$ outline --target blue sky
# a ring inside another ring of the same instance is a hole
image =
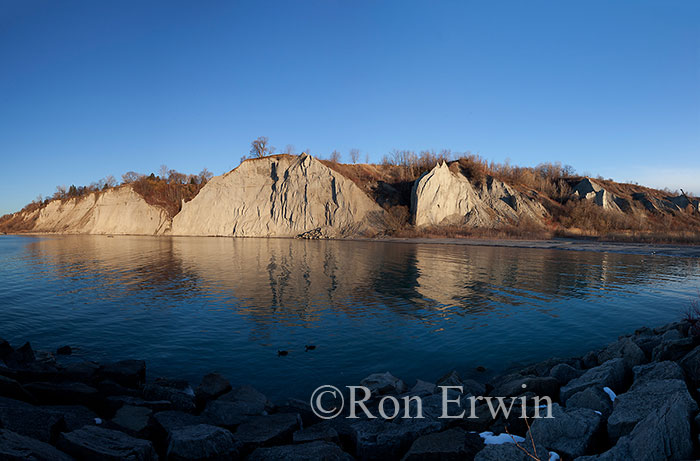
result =
[[[256,136],[266,135],[279,150],[290,144],[318,155],[358,148],[374,162],[394,148],[470,150],[492,160],[528,166],[551,160],[573,165],[579,172],[700,193],[700,1],[464,2],[297,1],[223,2],[60,1],[5,0],[0,3],[0,214],[19,209],[39,194],[50,195],[57,185],[86,184],[110,174],[119,178],[124,171],[157,172],[161,163],[184,172],[198,172],[205,166],[218,175],[235,167]]]

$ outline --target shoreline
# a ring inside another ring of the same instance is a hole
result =
[[[307,239],[309,240],[390,243],[415,244],[483,246],[490,247],[551,250],[578,251],[656,256],[683,257],[696,258],[700,257],[700,245],[660,244],[624,242],[609,242],[593,240],[570,238],[557,238],[544,240],[516,239],[417,237],[380,237],[366,238],[349,238]],[[0,235],[15,236],[84,236],[121,237],[189,238],[218,238],[241,239],[276,239],[307,240],[294,237],[249,237],[215,236],[159,235],[127,234],[66,234],[60,233],[25,232],[21,233],[6,233]]]
[[[655,328],[641,328],[598,350],[568,359],[550,358],[483,381],[462,378],[453,370],[434,383],[418,380],[412,388],[389,372],[371,374],[359,383],[373,393],[366,406],[375,415],[385,399],[419,398],[423,419],[382,418],[368,419],[360,410],[358,419],[347,419],[347,406],[336,419],[320,420],[307,401],[292,399],[274,404],[251,386],[232,384],[219,374],[209,373],[197,387],[178,379],[148,377],[144,360],[126,360],[110,363],[65,361],[60,358],[71,354],[71,347],[61,347],[54,353],[33,351],[29,342],[17,348],[0,339],[0,457],[18,453],[40,459],[88,459],[135,456],[139,459],[240,459],[263,460],[288,459],[397,459],[414,460],[444,456],[489,461],[499,459],[525,459],[522,447],[537,446],[540,453],[555,453],[563,459],[599,459],[636,459],[643,453],[651,456],[644,459],[682,459],[700,456],[700,417],[698,413],[700,378],[700,320],[692,318]],[[531,401],[530,397],[549,398],[553,418],[538,419],[539,407],[516,404],[508,417],[481,401],[465,418],[445,419],[441,416],[443,401],[447,397],[458,405],[473,399],[506,398]],[[463,391],[451,394],[439,386],[455,386]],[[522,416],[524,411],[531,421],[532,432]]]

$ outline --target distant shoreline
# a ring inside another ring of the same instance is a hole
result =
[[[385,237],[365,238],[355,237],[353,238],[333,238],[321,240],[416,244],[451,245],[485,246],[490,247],[555,250],[599,252],[656,256],[683,257],[700,257],[700,245],[632,243],[628,242],[610,242],[569,238],[561,238],[542,240],[503,239],[483,238],[454,238],[432,237]],[[71,234],[32,232],[22,232],[20,233],[5,233],[0,235],[31,236],[51,236],[82,235],[110,237],[122,237],[127,236],[167,238],[179,237],[186,238],[229,238],[252,239],[296,239],[292,237],[244,237],[222,236],[187,236],[165,235],[117,234]]]

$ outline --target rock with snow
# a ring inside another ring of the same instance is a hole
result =
[[[565,386],[561,388],[561,401],[565,403],[574,394],[593,386],[601,388],[605,387],[609,387],[614,390],[619,390],[623,388],[626,378],[626,368],[624,359],[620,358],[615,358],[588,370],[581,376],[571,381]]]
[[[552,418],[539,418],[534,420],[531,427],[531,434],[528,438],[536,436],[537,441],[550,450],[574,458],[585,454],[593,449],[600,438],[601,428],[603,420],[602,416],[589,409],[581,408],[563,408],[555,403],[552,407]]]

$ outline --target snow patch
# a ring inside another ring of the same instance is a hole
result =
[[[613,391],[608,387],[604,387],[603,390],[607,393],[611,400],[612,401],[614,402],[616,398],[616,395],[614,391]]]
[[[102,419],[100,418],[94,418],[94,420],[95,424],[99,425],[102,424]]]
[[[549,461],[558,461],[560,460],[560,456],[555,452],[550,451],[549,454]]]
[[[526,440],[522,437],[512,435],[505,433],[494,435],[494,432],[486,431],[479,434],[480,437],[484,440],[484,444],[489,445],[498,445],[508,443],[512,443],[516,442],[520,443]]]

